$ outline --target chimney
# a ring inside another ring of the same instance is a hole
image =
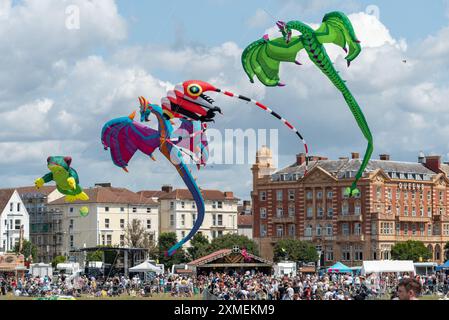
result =
[[[224,194],[225,198],[230,199],[234,198],[233,192],[227,191],[225,191]]]
[[[110,183],[97,183],[96,182],[95,187],[110,188],[112,187],[112,184]]]
[[[383,161],[390,161],[390,155],[386,154],[381,154],[380,156],[380,160]]]
[[[306,155],[303,153],[301,153],[296,156],[296,164],[299,166],[306,162]]]
[[[423,164],[425,164],[425,160],[426,160],[425,154],[421,151],[418,158],[418,163]]]
[[[166,193],[169,193],[173,191],[173,187],[170,185],[166,185],[162,186],[161,190]]]
[[[354,152],[350,154],[352,155],[351,156],[353,160],[355,159],[359,159],[360,158],[360,154],[355,152]]]
[[[440,167],[441,169],[441,156],[427,156],[425,159],[425,166],[429,169],[436,173],[440,173],[441,172]]]

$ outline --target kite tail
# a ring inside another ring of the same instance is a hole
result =
[[[200,190],[186,165],[183,161],[178,148],[171,144],[165,144],[166,150],[170,151],[170,155],[171,159],[169,159],[176,168],[181,177],[194,198],[197,210],[197,218],[194,225],[192,229],[187,236],[170,248],[167,253],[169,257],[173,256],[180,247],[191,239],[197,232],[200,228],[203,222],[205,213],[205,206],[203,197]]]
[[[292,124],[277,113],[263,104],[257,101],[241,95],[238,95],[228,91],[223,91],[219,89],[216,89],[216,91],[230,97],[233,97],[244,101],[248,103],[251,103],[270,114],[274,117],[283,122],[285,126],[286,126],[297,135],[304,145],[306,156],[306,166],[305,175],[307,174],[309,161],[308,150],[308,146],[305,140],[301,134],[298,129],[295,128]]]

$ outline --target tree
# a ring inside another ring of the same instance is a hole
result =
[[[150,234],[142,225],[142,221],[137,219],[133,219],[127,227],[125,231],[125,244],[132,248],[149,248],[154,245],[151,239]]]
[[[306,263],[313,262],[317,262],[319,258],[317,251],[314,245],[308,242],[291,239],[285,239],[277,242],[274,248],[274,261],[277,262],[288,259],[289,260],[297,262],[302,262]]]
[[[449,260],[449,243],[448,241],[445,245],[444,249],[445,251],[445,257],[446,259],[444,260]]]
[[[221,249],[231,249],[237,245],[240,249],[246,249],[247,252],[258,256],[258,247],[255,241],[251,240],[247,236],[235,234],[226,234],[226,235],[213,239],[211,243],[209,253],[211,253]]]
[[[182,248],[178,249],[174,255],[169,258],[166,254],[171,247],[177,243],[176,233],[170,232],[172,233],[160,233],[158,241],[158,251],[159,263],[164,264],[167,268],[171,268],[173,264],[178,264],[186,262],[185,252]]]
[[[23,241],[23,245],[22,252],[19,252],[19,243],[16,244],[14,248],[13,252],[18,254],[22,254],[24,255],[26,259],[31,255],[32,256],[32,260],[35,261],[37,260],[37,256],[38,250],[36,246],[29,241],[25,239]]]
[[[425,246],[423,242],[410,240],[406,242],[398,243],[392,247],[391,252],[392,258],[395,260],[412,260],[415,262],[419,262],[421,258],[423,261],[428,260],[432,258],[432,254],[430,250]]]
[[[199,233],[194,236],[190,242],[191,247],[188,248],[187,251],[189,255],[190,260],[192,261],[202,257],[205,256],[210,253],[211,250],[209,240],[203,235]]]
[[[93,252],[88,252],[86,256],[87,261],[103,261],[103,252],[101,251],[95,251]]]
[[[57,264],[66,262],[66,257],[64,256],[57,256],[52,260],[52,264],[53,268],[56,268]]]

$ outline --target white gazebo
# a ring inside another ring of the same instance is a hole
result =
[[[129,269],[129,273],[130,272],[144,273],[145,277],[145,281],[147,278],[147,274],[151,272],[153,272],[157,274],[162,274],[163,272],[164,271],[160,268],[152,264],[147,260],[140,264]]]

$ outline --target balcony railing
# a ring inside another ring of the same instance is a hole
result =
[[[271,238],[272,241],[275,242],[282,240],[289,239],[290,239],[294,240],[298,238],[296,236],[286,235],[279,236],[276,234],[277,235],[273,235]]]
[[[416,216],[396,216],[397,220],[401,222],[430,222],[430,218],[426,217]]]
[[[339,215],[337,219],[340,223],[340,221],[343,222],[362,222],[363,220],[363,216],[361,215]]]
[[[337,242],[361,242],[365,240],[365,236],[363,235],[339,235],[337,238]]]
[[[375,220],[395,220],[396,218],[397,217],[393,214],[387,214],[379,212],[373,212],[371,215],[372,219]]]
[[[273,223],[295,223],[295,217],[293,216],[284,216],[280,217],[276,216],[273,219]]]

